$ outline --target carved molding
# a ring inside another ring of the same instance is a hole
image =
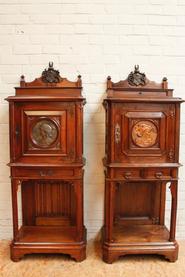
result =
[[[117,145],[120,141],[120,125],[117,123],[115,127],[115,141]]]
[[[169,113],[169,116],[173,118],[175,115],[175,110],[173,109],[171,109]]]
[[[168,156],[170,160],[173,160],[174,158],[174,153],[175,155],[174,150],[175,149],[171,148],[170,149],[168,153]]]

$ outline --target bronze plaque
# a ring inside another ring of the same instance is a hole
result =
[[[57,126],[54,121],[47,119],[41,119],[34,124],[32,128],[31,135],[33,143],[38,147],[46,148],[51,146],[56,140],[58,136],[58,130]]]
[[[134,125],[132,129],[132,139],[135,145],[145,148],[148,147],[152,147],[156,142],[157,137],[158,133],[156,125],[153,122],[145,120],[141,120]]]

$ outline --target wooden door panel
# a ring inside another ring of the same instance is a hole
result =
[[[62,155],[66,155],[66,126],[67,125],[66,118],[66,111],[29,111],[25,110],[23,113],[24,128],[23,129],[22,139],[24,142],[24,155],[38,153],[42,154],[46,154],[49,152],[55,153],[55,154],[59,153]],[[23,140],[25,135],[29,140]]]
[[[27,103],[18,105],[18,120],[16,128],[20,129],[21,134],[15,142],[18,145],[19,151],[17,154],[17,158],[22,162],[28,162],[34,158],[34,161],[46,161],[48,156],[50,157],[50,160],[57,161],[73,161],[75,158],[75,107],[74,103],[69,103],[52,103],[51,104],[45,103],[39,103],[31,104]]]
[[[146,162],[169,162],[173,161],[174,157],[175,125],[174,119],[173,112],[175,113],[175,109],[173,105],[167,104],[163,105],[157,104],[149,105],[151,104],[138,104],[134,106],[129,103],[122,103],[120,104],[114,104],[114,132],[115,134],[113,143],[114,145],[114,155],[113,159],[117,162],[129,162],[133,161],[138,162],[142,162],[144,157]]]

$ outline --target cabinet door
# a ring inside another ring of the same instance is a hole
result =
[[[22,162],[55,162],[71,162],[75,160],[75,136],[76,138],[75,129],[75,104],[71,102],[60,103],[53,102],[49,103],[39,102],[34,103],[21,103],[15,104],[14,114],[15,112],[15,120],[13,128],[13,148],[15,148],[14,155],[14,160]]]
[[[175,105],[171,104],[131,103],[114,103],[112,109],[113,128],[114,138],[111,143],[113,144],[111,148],[113,150],[112,157],[112,161],[119,162],[151,162],[170,162],[174,161],[175,128]]]

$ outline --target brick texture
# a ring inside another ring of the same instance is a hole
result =
[[[60,70],[62,76],[74,80],[78,74],[82,75],[84,88],[83,92],[88,101],[85,107],[84,140],[84,154],[87,159],[87,164],[85,168],[85,223],[87,227],[89,237],[96,237],[102,225],[103,219],[103,207],[104,179],[102,161],[104,154],[104,111],[101,104],[105,93],[106,76],[110,74],[115,82],[126,77],[135,64],[140,64],[141,70],[147,73],[149,78],[160,82],[163,76],[167,76],[169,80],[169,86],[175,89],[175,95],[185,98],[183,92],[185,85],[185,0],[132,0],[128,1],[118,0],[6,0],[0,0],[0,238],[10,238],[12,234],[11,201],[10,189],[9,170],[6,164],[9,160],[8,133],[8,106],[4,99],[7,95],[14,95],[14,87],[18,84],[20,75],[24,74],[29,81],[38,76],[47,65],[49,61],[54,61],[55,67]],[[185,166],[180,171],[179,195],[177,225],[177,238],[185,238],[185,188],[183,184],[185,180]],[[180,161],[185,165],[185,106],[183,104],[181,122],[181,140]],[[170,195],[168,191],[166,205],[167,209],[166,218],[169,224]]]

